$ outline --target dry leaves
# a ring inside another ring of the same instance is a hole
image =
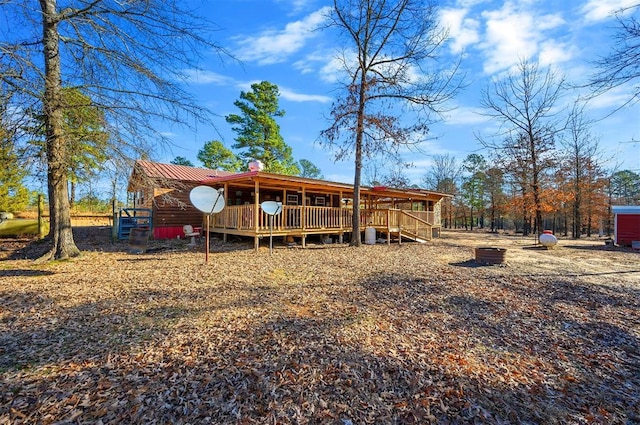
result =
[[[278,247],[271,257],[266,247],[256,254],[246,245],[215,245],[207,266],[202,252],[188,250],[178,242],[155,242],[149,254],[127,255],[126,244],[110,245],[105,235],[84,238],[86,254],[78,260],[38,266],[27,260],[0,261],[0,424],[129,423],[328,423],[343,424],[390,423],[576,423],[632,424],[640,421],[640,255],[631,251],[599,249],[595,244],[567,245],[555,251],[526,250],[518,240],[493,240],[508,247],[508,266],[475,267],[472,246],[485,241],[461,239],[459,234],[447,233],[434,243],[355,247],[335,246],[303,250]]]

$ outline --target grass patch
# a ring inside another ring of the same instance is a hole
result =
[[[12,219],[0,223],[0,237],[16,237],[26,235],[38,235],[38,219]],[[45,235],[49,230],[49,224],[45,222],[43,232]]]

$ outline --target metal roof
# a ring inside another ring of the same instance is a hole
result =
[[[201,182],[213,178],[236,174],[231,172],[225,171],[171,164],[166,164],[143,160],[137,160],[135,166],[139,168],[147,177],[154,178],[167,179],[194,182]]]
[[[615,214],[640,214],[640,206],[622,205],[618,205],[616,206],[612,206],[612,212]]]
[[[353,184],[327,181],[296,176],[284,175],[260,171],[253,171],[238,173],[170,164],[159,163],[145,160],[138,160],[135,164],[133,174],[140,173],[147,178],[159,180],[168,180],[190,182],[211,185],[227,182],[248,184],[256,179],[261,181],[283,186],[294,186],[303,185],[309,188],[325,190],[353,192]],[[439,199],[445,197],[451,197],[451,195],[414,188],[403,189],[387,187],[375,187],[361,186],[361,193],[374,195],[378,198],[389,198],[398,197],[408,199]],[[129,191],[132,191],[132,182],[134,175],[129,183]]]
[[[238,183],[242,183],[246,184],[255,180],[290,186],[303,185],[310,188],[338,191],[336,190],[343,190],[347,192],[353,192],[353,184],[327,181],[296,176],[284,175],[260,171],[251,171],[247,172],[217,177],[211,177],[202,181],[203,184],[218,184],[226,182]],[[444,197],[453,197],[451,195],[428,191],[423,189],[415,189],[411,188],[405,189],[394,188],[361,186],[361,194],[369,194],[379,198],[389,198],[398,197],[406,199],[440,199]]]

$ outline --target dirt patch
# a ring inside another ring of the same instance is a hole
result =
[[[561,240],[554,250],[539,249],[531,238],[450,232],[427,244],[378,245],[356,248],[340,245],[313,245],[308,250],[277,245],[272,256],[266,244],[254,253],[251,244],[212,244],[209,264],[204,264],[203,244],[189,249],[184,241],[153,241],[147,254],[128,255],[126,242],[110,243],[107,230],[77,231],[76,240],[85,253],[75,260],[38,265],[22,257],[32,245],[10,253],[0,264],[0,423],[338,423],[463,423],[628,424],[640,422],[640,253],[607,246],[599,240]],[[505,265],[481,266],[473,260],[476,245],[507,248]]]

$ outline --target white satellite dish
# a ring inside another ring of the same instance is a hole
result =
[[[264,212],[269,215],[277,215],[281,213],[282,211],[282,204],[281,202],[269,201],[265,201],[261,203],[261,207]]]
[[[225,206],[224,193],[224,189],[222,188],[217,190],[211,187],[202,185],[196,187],[191,190],[189,195],[191,202],[195,208],[206,214],[207,221],[206,228],[206,238],[205,259],[205,263],[208,263],[209,251],[209,242],[210,236],[209,229],[210,219],[211,215],[218,213],[223,210]]]
[[[280,214],[282,211],[282,203],[273,201],[265,201],[261,203],[261,207],[264,212],[269,215],[270,227],[270,253],[272,256],[273,250],[273,220],[274,216]]]
[[[254,161],[249,162],[248,167],[250,172],[261,171],[264,169],[264,165],[261,161],[257,160],[252,160]]]
[[[197,186],[191,190],[189,195],[191,202],[195,208],[207,214],[214,214],[220,212],[225,206],[225,202],[222,189],[217,190],[208,186]]]

